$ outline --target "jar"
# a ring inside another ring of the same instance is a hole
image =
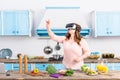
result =
[[[96,67],[97,70],[99,74],[105,73],[109,73],[108,72],[107,60],[105,59],[103,59],[99,61]]]
[[[99,55],[100,53],[99,52],[91,52],[90,56],[88,57],[91,59],[97,59],[101,56]]]

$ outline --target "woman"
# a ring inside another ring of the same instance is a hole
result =
[[[58,36],[54,34],[50,28],[50,20],[49,20],[47,21],[46,22],[46,27],[49,35],[51,39],[52,39],[63,44],[64,52],[64,56],[63,63],[67,69],[72,69],[76,70],[80,69],[80,68],[84,63],[84,61],[83,60],[89,56],[90,52],[89,47],[85,39],[83,39],[81,35],[79,33],[81,30],[81,26],[75,23],[70,23],[66,25],[66,28],[68,28],[68,31],[66,35],[64,36]]]

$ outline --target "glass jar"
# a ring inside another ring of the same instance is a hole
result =
[[[91,59],[97,59],[101,56],[99,55],[100,53],[99,52],[91,52],[90,56],[88,57]]]
[[[96,66],[96,68],[99,74],[105,73],[109,73],[108,72],[107,59],[104,59],[100,60]]]

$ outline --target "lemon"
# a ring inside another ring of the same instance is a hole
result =
[[[97,65],[97,69],[98,71],[102,71],[103,69],[103,65]]]
[[[39,69],[37,68],[36,68],[32,71],[36,74],[40,73],[39,72]]]
[[[108,73],[108,67],[107,66],[103,66],[103,71],[104,73]]]
[[[99,65],[101,64],[97,65],[97,70],[105,73],[108,73],[108,67],[105,65]]]

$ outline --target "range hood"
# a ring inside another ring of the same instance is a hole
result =
[[[36,31],[37,35],[39,35],[41,37],[49,37],[48,34],[47,30],[45,29],[37,29]],[[67,29],[52,29],[52,30],[56,35],[63,36],[67,33]],[[80,33],[83,37],[84,37],[90,34],[90,29],[88,28],[86,29],[82,29]]]
[[[39,35],[41,37],[49,37],[48,34],[47,30],[45,28],[46,24],[45,26],[45,21],[49,19],[50,19],[51,23],[52,23],[51,26],[52,31],[57,35],[63,36],[67,33],[67,29],[64,28],[64,26],[68,23],[72,23],[74,22],[80,24],[82,27],[83,28],[80,33],[82,36],[86,36],[90,34],[91,29],[89,28],[88,27],[88,26],[85,19],[86,17],[84,13],[84,11],[83,13],[80,9],[80,7],[73,6],[63,7],[64,6],[58,7],[59,6],[56,6],[52,7],[46,7],[44,15],[40,22],[39,27],[39,29],[38,27],[36,31],[37,35]]]

